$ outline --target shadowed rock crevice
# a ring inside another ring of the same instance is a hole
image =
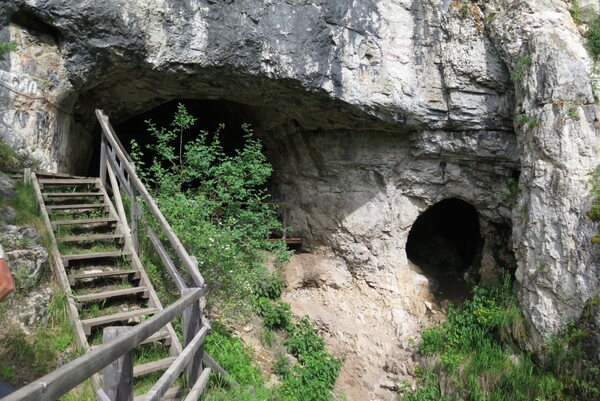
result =
[[[479,220],[475,207],[466,202],[459,199],[446,199],[432,206],[417,219],[412,227],[407,240],[406,251],[409,259],[423,269],[425,273],[436,281],[439,286],[436,290],[439,297],[452,299],[463,298],[467,296],[467,282],[470,274],[477,271],[481,261],[481,252],[483,241],[480,232]]]

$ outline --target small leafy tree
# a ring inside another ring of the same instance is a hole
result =
[[[189,114],[180,103],[170,127],[159,127],[151,121],[146,121],[153,143],[143,150],[132,140],[132,157],[138,166],[139,175],[152,190],[161,210],[190,252],[198,257],[200,270],[207,280],[211,289],[218,293],[224,293],[222,299],[241,301],[249,296],[258,283],[268,275],[263,265],[265,250],[270,250],[282,257],[286,256],[285,245],[266,242],[270,232],[282,229],[273,207],[264,202],[268,198],[266,184],[273,170],[262,152],[262,144],[247,124],[241,127],[245,142],[242,148],[237,150],[234,155],[226,155],[219,139],[219,130],[213,133],[201,130],[192,140],[186,140],[197,119]],[[146,169],[142,160],[144,153],[149,151],[152,155],[152,161]]]

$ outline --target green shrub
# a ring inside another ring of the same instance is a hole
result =
[[[459,399],[461,394],[468,394],[468,400],[533,400],[537,397],[546,401],[564,399],[556,397],[562,393],[563,385],[555,375],[534,364],[529,354],[514,356],[505,350],[518,349],[517,345],[525,343],[524,323],[516,299],[512,293],[510,278],[506,276],[502,286],[489,288],[475,287],[472,298],[468,300],[460,307],[449,308],[446,321],[440,325],[423,332],[420,351],[423,355],[436,356],[440,365],[426,365],[421,368],[420,386],[413,391],[406,388],[402,389],[403,399],[409,401],[438,399],[442,400]],[[446,387],[446,393],[441,390],[440,379],[435,375],[446,376],[445,381],[453,385]]]
[[[263,324],[265,328],[274,329],[285,329],[290,326],[291,320],[291,310],[290,305],[284,302],[280,301],[274,301],[267,300],[270,305],[264,309],[261,315],[263,318]]]
[[[521,82],[528,67],[532,66],[532,57],[528,55],[526,56],[522,56],[517,59],[514,67],[510,75],[513,82],[517,83]]]
[[[142,149],[133,141],[131,154],[137,165],[139,174],[153,193],[161,210],[190,253],[198,256],[200,273],[205,277],[212,295],[227,303],[238,312],[250,309],[247,301],[267,274],[264,265],[265,251],[273,252],[278,258],[285,259],[287,255],[285,244],[267,242],[270,232],[282,228],[272,207],[265,203],[267,197],[266,184],[273,169],[262,153],[262,144],[253,134],[248,125],[243,125],[241,131],[245,144],[232,155],[225,154],[219,138],[219,131],[212,133],[201,131],[190,139],[190,131],[196,121],[180,103],[170,127],[158,127],[151,121],[147,121],[153,142],[147,149]],[[153,159],[149,166],[145,166],[142,157],[149,151]],[[272,284],[265,291],[276,292],[276,285]]]
[[[285,354],[280,352],[276,354],[272,369],[272,373],[280,377],[284,377],[291,372],[291,365],[290,358]]]
[[[590,52],[594,59],[596,59],[600,53],[600,17],[589,24],[587,36],[588,40],[588,48]]]
[[[592,198],[592,205],[589,213],[589,217],[593,220],[600,220],[600,165],[595,168],[592,174],[591,180],[592,188],[591,192]]]
[[[258,297],[262,297],[274,300],[278,299],[281,296],[285,282],[279,273],[273,273],[275,274],[270,274],[256,283],[255,290],[255,295]]]

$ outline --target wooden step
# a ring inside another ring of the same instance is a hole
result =
[[[174,401],[181,400],[184,398],[182,398],[184,394],[182,387],[178,385],[176,385],[176,386],[169,388],[161,400],[162,401]],[[134,397],[134,401],[144,401],[147,399],[147,395],[140,395]]]
[[[141,341],[140,345],[144,344],[157,342],[162,340],[166,340],[164,345],[170,345],[171,343],[171,337],[169,333],[166,329],[163,329],[155,333],[142,342]],[[89,350],[93,350],[99,346],[103,345],[104,344],[99,344],[97,345],[90,345]]]
[[[97,178],[53,178],[55,179],[49,178],[38,178],[38,181],[42,186],[46,184],[57,185],[74,185],[93,184],[97,182]]]
[[[115,277],[128,275],[130,274],[137,275],[138,271],[134,269],[128,270],[119,270],[98,272],[75,274],[68,274],[68,280],[70,285],[73,286],[77,280],[78,280]]]
[[[69,204],[65,205],[50,205],[46,206],[46,209],[51,212],[51,211],[58,210],[71,210],[69,209],[83,210],[103,208],[107,208],[107,206],[103,204]]]
[[[146,308],[142,309],[114,314],[87,319],[81,320],[82,325],[84,329],[86,335],[91,335],[91,328],[96,326],[103,325],[110,323],[128,320],[134,318],[146,315],[151,315],[157,312],[159,310],[156,308]]]
[[[42,194],[45,201],[50,200],[50,198],[71,198],[92,197],[99,197],[103,196],[103,192],[65,192],[67,193],[61,192],[50,192]]]
[[[98,179],[96,178],[38,178],[38,182],[41,184],[54,184],[58,185],[81,184],[95,184]]]
[[[148,287],[141,287],[135,287],[116,290],[105,291],[101,292],[75,296],[76,301],[82,303],[90,302],[123,296],[143,293],[147,298],[148,294]]]
[[[162,370],[165,370],[178,358],[174,357],[169,357],[151,362],[134,366],[133,372],[133,376],[136,377],[147,375],[147,374]]]
[[[62,256],[63,266],[68,267],[70,262],[75,261],[88,260],[92,259],[107,258],[113,258],[124,257],[128,258],[132,255],[130,251],[126,251],[120,250],[122,251],[105,252],[80,254],[64,255]]]
[[[285,240],[286,244],[291,245],[301,245],[302,243],[302,238],[298,237],[286,237]],[[270,238],[266,240],[269,242],[277,242],[282,241],[285,239],[281,238]]]
[[[73,242],[88,242],[108,240],[112,240],[123,239],[125,235],[116,233],[114,234],[93,234],[76,236],[60,237],[56,238],[58,243]]]
[[[94,218],[84,219],[64,220],[60,220],[52,221],[51,224],[54,230],[61,225],[71,225],[94,224],[115,223],[119,220],[110,216],[105,218]]]
[[[162,340],[166,340],[164,344],[169,345],[171,344],[171,336],[168,330],[166,328],[160,330],[149,337],[140,344],[144,344],[157,342]]]

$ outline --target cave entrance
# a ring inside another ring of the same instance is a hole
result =
[[[478,216],[475,207],[460,199],[451,198],[442,201],[432,206],[417,218],[410,231],[407,242],[406,249],[408,259],[422,269],[425,274],[434,279],[435,283],[434,293],[442,299],[461,300],[468,296],[469,288],[467,277],[477,271],[480,263],[483,240],[481,236]]]
[[[241,127],[243,123],[249,123],[253,128],[258,122],[255,117],[256,112],[252,107],[232,101],[222,100],[175,99],[164,103],[152,109],[136,115],[124,121],[114,124],[114,129],[127,152],[131,153],[131,140],[135,139],[142,149],[146,149],[148,144],[154,140],[149,133],[146,121],[151,120],[159,127],[169,127],[180,103],[184,105],[188,113],[198,119],[188,133],[189,137],[184,137],[184,142],[191,139],[201,131],[215,132],[221,124],[225,125],[220,131],[220,137],[225,153],[231,155],[244,144],[243,133]],[[99,167],[100,147],[95,145],[93,160],[89,167],[88,176],[97,176]],[[150,152],[145,152],[143,161],[148,166],[153,161]]]

